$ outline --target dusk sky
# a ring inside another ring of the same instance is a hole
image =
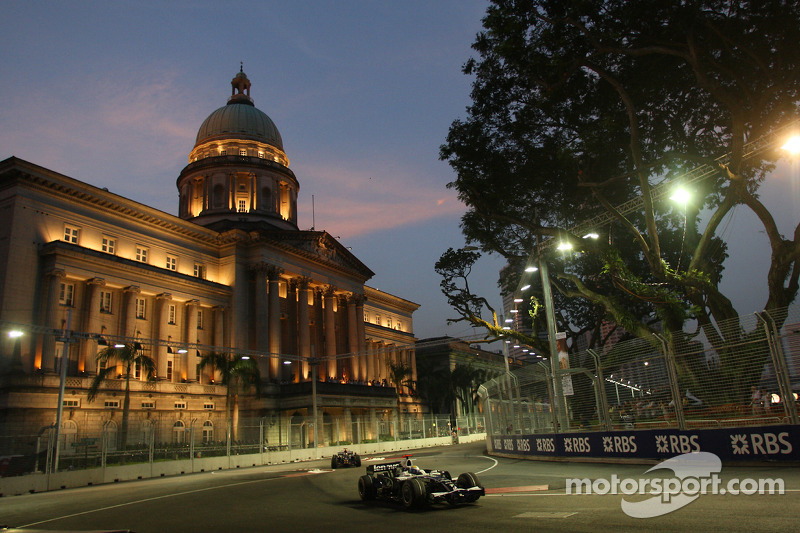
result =
[[[290,165],[300,183],[299,229],[327,230],[377,274],[367,284],[422,305],[413,318],[416,337],[472,335],[473,330],[465,325],[446,326],[446,319],[454,316],[441,293],[433,264],[447,248],[465,245],[458,226],[465,208],[445,185],[454,178],[451,168],[437,157],[452,120],[466,116],[471,79],[461,73],[488,3],[480,0],[232,2],[181,1],[159,2],[52,2],[4,0],[0,6],[0,161],[12,155],[175,215],[178,207],[176,180],[188,157],[201,122],[230,97],[230,81],[243,63],[255,105],[272,118],[281,133]],[[769,248],[752,215],[740,206],[728,220],[724,235],[735,240],[723,290],[732,293],[739,312],[748,313],[763,308]],[[780,166],[764,191],[764,201],[774,211],[784,234],[791,234],[800,217],[800,171],[797,163]],[[501,308],[496,282],[501,260],[483,259],[474,275],[474,288]]]

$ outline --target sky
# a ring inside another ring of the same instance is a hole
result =
[[[421,305],[414,315],[414,334],[421,339],[440,335],[469,336],[476,332],[462,324],[446,325],[454,316],[440,290],[434,263],[447,248],[465,245],[458,225],[466,208],[445,185],[456,178],[448,165],[437,157],[452,121],[466,116],[472,79],[461,72],[488,4],[482,0],[310,0],[242,2],[183,1],[157,2],[3,0],[0,7],[0,159],[18,157],[174,215],[178,206],[177,180],[205,117],[228,101],[231,80],[243,63],[255,105],[275,122],[299,184],[299,228],[329,231],[376,274],[367,284]],[[739,312],[747,313],[762,309],[767,294],[753,280],[765,280],[770,248],[752,215],[739,207],[725,223],[732,261],[722,288],[733,294]],[[764,188],[763,198],[789,236],[800,218],[800,167],[797,162],[782,164]],[[481,259],[471,277],[473,288],[501,309],[496,280],[503,261],[492,257]]]

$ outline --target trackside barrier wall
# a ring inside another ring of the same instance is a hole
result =
[[[0,478],[0,496],[5,496],[134,480],[203,472],[307,461],[329,457],[346,446],[330,446],[328,447],[296,449],[284,451],[213,457],[201,457],[179,460],[109,466],[80,470],[54,472],[49,474],[37,473],[20,476]],[[363,456],[406,450],[454,444],[453,438],[449,436],[431,438],[348,445],[347,449],[352,450]],[[460,443],[483,441],[487,438],[485,433],[476,433],[457,437]]]
[[[661,460],[682,454],[702,451],[714,453],[724,462],[800,462],[800,425],[779,425],[760,427],[745,427],[718,429],[703,429],[684,431],[666,428],[662,429],[603,432],[581,432],[561,434],[510,435],[494,435],[486,439],[490,453],[505,456],[544,459],[593,460]]]

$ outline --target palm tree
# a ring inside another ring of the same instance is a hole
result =
[[[399,416],[401,412],[401,404],[400,399],[402,386],[407,386],[410,390],[413,386],[413,382],[410,378],[412,377],[412,372],[410,366],[404,362],[387,361],[386,365],[389,379],[395,386],[397,398],[398,415],[397,419],[399,423]]]
[[[96,397],[101,384],[108,379],[117,378],[117,364],[122,366],[122,377],[125,381],[125,389],[122,412],[122,425],[119,438],[121,451],[125,450],[127,443],[130,402],[130,383],[133,369],[138,368],[148,381],[155,380],[156,363],[153,359],[143,353],[141,345],[137,343],[128,343],[121,347],[114,347],[110,346],[102,350],[97,357],[97,362],[100,363],[101,369],[93,379],[88,392],[88,401],[92,402]]]
[[[210,352],[201,357],[199,365],[201,370],[209,366],[220,375],[222,384],[226,386],[226,421],[230,423],[233,431],[233,440],[238,440],[238,427],[239,409],[238,398],[240,391],[244,392],[253,387],[257,396],[260,392],[260,374],[257,362],[249,357],[238,354],[231,356],[226,353]]]

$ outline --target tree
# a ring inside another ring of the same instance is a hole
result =
[[[125,451],[127,444],[130,404],[130,381],[133,376],[133,371],[136,370],[149,381],[155,380],[155,361],[143,353],[141,345],[137,343],[129,343],[119,348],[110,346],[102,350],[97,357],[100,368],[99,372],[92,380],[88,393],[88,402],[94,401],[101,386],[107,379],[116,379],[118,375],[117,363],[121,365],[122,369],[121,377],[125,382],[125,390],[123,400],[121,429],[119,439],[121,451]]]
[[[412,374],[411,368],[406,362],[395,362],[387,359],[386,366],[388,373],[389,381],[394,383],[397,397],[398,413],[400,412],[400,399],[403,385],[413,389],[414,382],[411,380]]]
[[[210,352],[201,356],[199,365],[201,370],[207,367],[211,368],[220,375],[221,383],[226,386],[226,420],[231,426],[233,433],[233,440],[238,440],[239,395],[253,388],[257,396],[260,391],[260,372],[256,361],[248,357],[237,354],[233,355],[219,352]]]
[[[468,243],[477,243],[484,252],[501,254],[519,271],[540,239],[568,240],[582,255],[548,256],[552,283],[563,297],[580,302],[562,320],[583,331],[606,317],[637,337],[652,339],[656,322],[676,353],[692,340],[682,329],[687,319],[695,319],[721,357],[722,374],[733,375],[743,366],[724,346],[739,343],[744,335],[732,302],[719,288],[728,249],[720,234],[725,219],[738,205],[755,212],[772,249],[764,309],[774,312],[779,326],[786,317],[779,312],[796,299],[800,274],[800,224],[789,239],[781,235],[772,216],[758,198],[758,187],[773,168],[777,152],[760,142],[797,116],[800,89],[800,49],[793,45],[800,37],[800,6],[793,2],[738,2],[707,0],[694,2],[598,0],[581,1],[537,0],[526,2],[495,0],[489,8],[473,47],[479,57],[467,60],[463,73],[475,76],[467,119],[454,121],[440,153],[458,175],[450,185],[469,208],[461,223]],[[660,184],[688,175],[699,166],[709,175],[691,182],[699,201],[675,207],[659,201]],[[603,238],[593,242],[569,231],[594,216],[604,217]],[[455,293],[465,305],[456,308],[460,318],[497,328],[496,321],[483,320],[464,296],[462,284]],[[638,209],[626,212],[616,207],[636,197],[643,199]],[[691,374],[692,361],[679,361],[681,372]]]

